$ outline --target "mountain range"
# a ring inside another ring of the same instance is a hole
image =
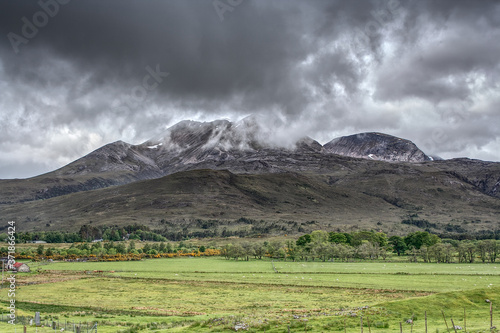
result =
[[[500,163],[466,159],[441,160],[428,156],[411,141],[381,133],[362,133],[334,139],[324,145],[308,137],[295,140],[277,139],[276,134],[257,117],[249,117],[235,123],[225,120],[209,122],[182,121],[156,137],[136,146],[120,141],[109,144],[55,171],[28,179],[0,180],[0,221],[17,220],[20,230],[78,230],[81,225],[91,223],[98,225],[120,225],[142,223],[158,229],[168,225],[170,229],[202,228],[192,221],[217,220],[217,227],[244,228],[234,221],[242,218],[265,222],[284,221],[292,222],[293,228],[272,231],[276,233],[291,233],[318,228],[342,229],[355,228],[374,228],[396,233],[421,228],[437,232],[476,232],[500,229]]]

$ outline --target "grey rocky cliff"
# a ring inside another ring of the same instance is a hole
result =
[[[372,132],[370,133],[363,133],[337,138],[324,145],[325,150],[330,153],[346,156],[392,162],[410,162],[414,163],[419,162],[431,161],[432,159],[423,152],[411,141],[392,136],[385,134]]]

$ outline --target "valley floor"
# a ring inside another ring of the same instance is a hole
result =
[[[327,262],[279,262],[268,260],[235,261],[216,257],[206,258],[184,258],[144,260],[136,262],[30,263],[33,273],[17,275],[16,306],[17,316],[33,316],[36,311],[40,312],[44,324],[56,323],[67,331],[73,331],[73,323],[87,328],[86,323],[98,323],[98,332],[227,332],[243,329],[253,332],[292,332],[361,332],[361,320],[366,332],[400,332],[400,322],[404,332],[425,332],[425,312],[429,332],[447,332],[446,324],[452,329],[451,318],[456,326],[467,327],[468,332],[490,331],[490,300],[493,305],[493,324],[497,323],[497,304],[500,300],[500,264],[434,264],[391,262],[361,262],[349,263]],[[0,332],[22,332],[22,324],[14,326],[0,321]],[[0,307],[7,315],[8,288],[0,291]],[[37,332],[54,332],[50,327],[38,328]],[[28,332],[35,332],[35,328],[28,327]]]

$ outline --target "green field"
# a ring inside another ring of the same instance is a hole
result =
[[[485,300],[492,300],[495,315],[500,295],[500,267],[493,264],[435,264],[380,262],[339,263],[335,262],[274,262],[276,273],[270,260],[234,261],[212,256],[212,258],[180,258],[122,262],[104,262],[32,264],[33,273],[18,275],[18,288],[16,295],[18,315],[32,315],[39,310],[44,318],[62,323],[98,322],[99,332],[231,332],[239,322],[251,332],[289,332],[313,332],[344,331],[344,321],[348,332],[360,332],[361,316],[367,333],[369,323],[371,332],[399,332],[401,321],[405,332],[424,332],[424,313],[427,312],[429,332],[447,332],[441,311],[443,310],[451,329],[450,316],[456,325],[464,326],[464,308],[467,315],[467,332],[489,331],[489,305]],[[8,333],[16,331],[11,325],[0,323],[0,331]],[[4,310],[7,303],[7,292],[3,289],[0,300]],[[413,326],[404,322],[413,317]],[[46,328],[37,332],[54,332]]]

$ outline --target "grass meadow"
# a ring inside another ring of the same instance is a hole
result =
[[[391,262],[272,262],[268,260],[233,261],[218,257],[204,258],[179,258],[121,262],[64,262],[47,264],[31,263],[32,273],[17,275],[16,307],[18,316],[32,316],[39,310],[44,320],[65,323],[68,331],[68,323],[98,322],[98,332],[234,332],[236,327],[245,327],[250,332],[309,332],[360,332],[363,317],[364,332],[400,332],[400,321],[404,332],[425,332],[424,312],[427,312],[428,332],[448,332],[441,310],[452,332],[451,317],[456,325],[467,328],[467,332],[490,332],[490,305],[485,300],[493,301],[493,321],[500,323],[500,307],[497,314],[497,304],[500,300],[500,264],[434,264]],[[23,327],[0,323],[0,333],[21,332]],[[6,289],[0,293],[0,304],[5,314],[8,299]],[[38,328],[38,332],[55,332],[48,328]],[[409,319],[413,319],[413,324],[405,323]]]

